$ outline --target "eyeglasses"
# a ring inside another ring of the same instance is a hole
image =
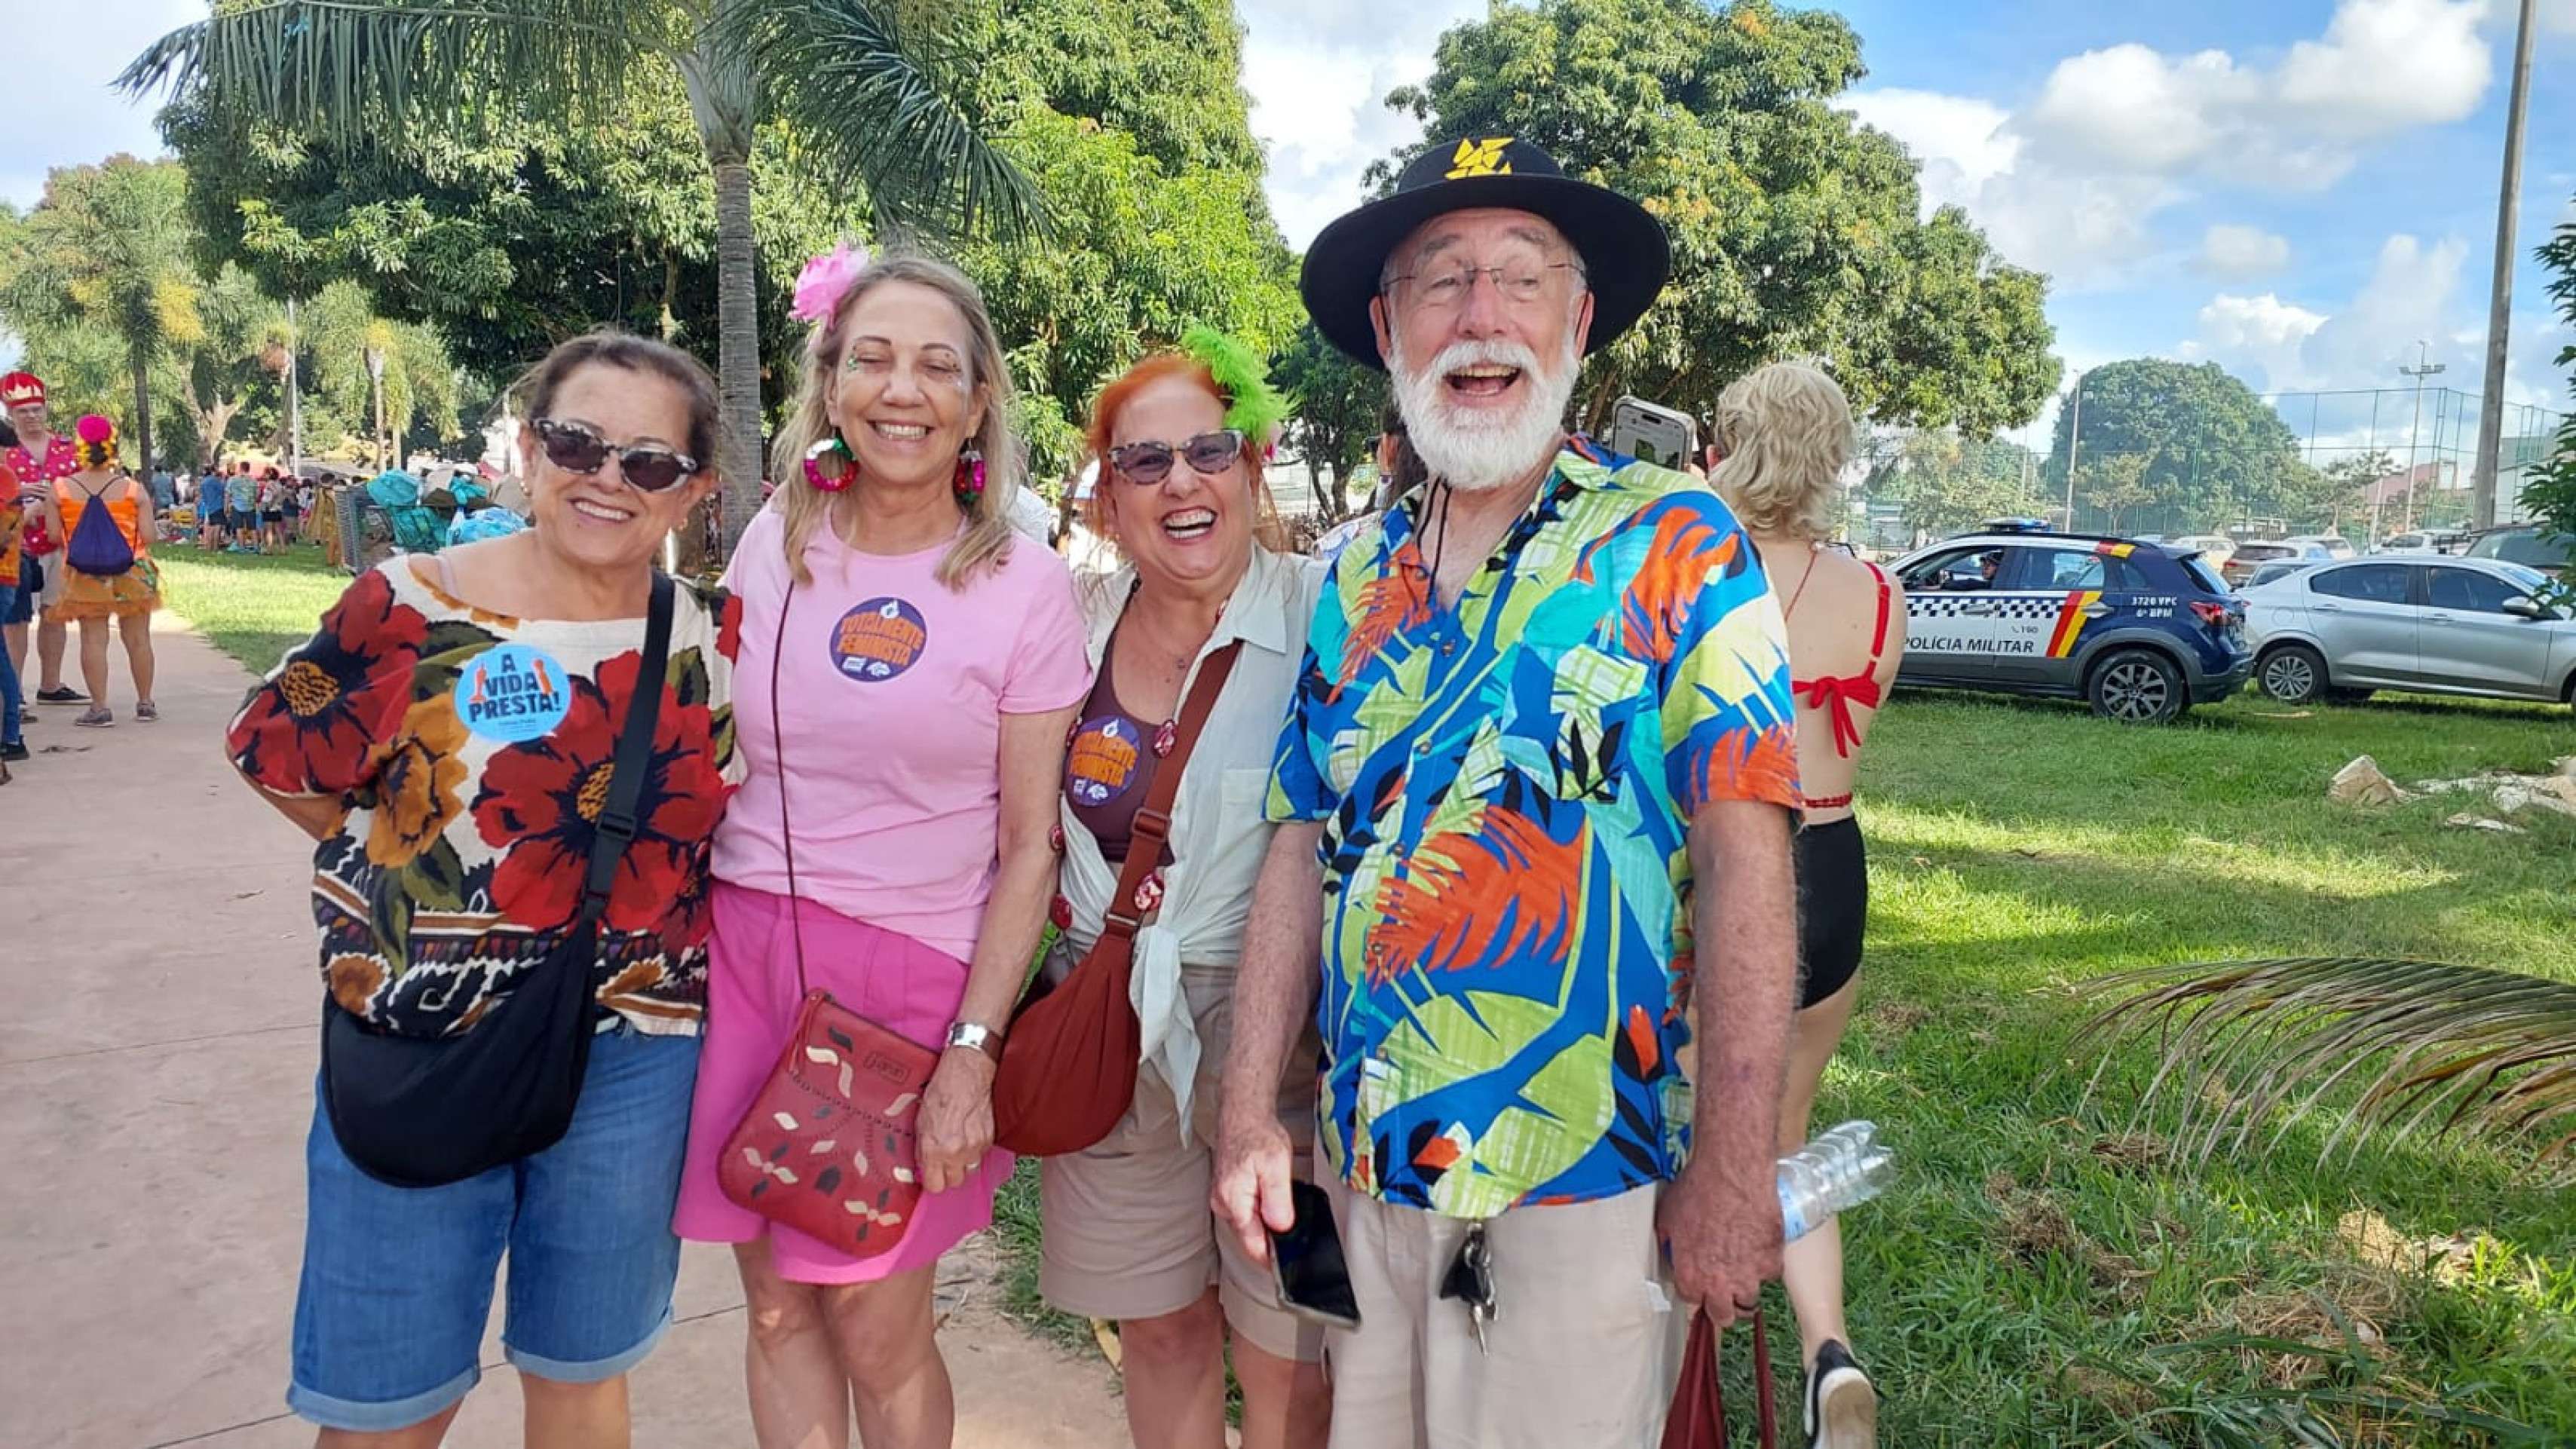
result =
[[[1201,475],[1216,475],[1241,458],[1245,438],[1241,430],[1225,429],[1194,436],[1177,446],[1161,441],[1140,441],[1111,450],[1107,458],[1113,470],[1130,483],[1145,488],[1163,483],[1172,472],[1176,453]]]
[[[669,490],[700,471],[700,464],[694,457],[649,443],[617,448],[598,432],[584,424],[541,418],[533,425],[549,462],[572,473],[588,475],[599,472],[612,454],[618,459],[623,482],[642,492],[657,493]]]
[[[1537,302],[1546,291],[1552,273],[1565,270],[1581,278],[1584,270],[1575,262],[1541,263],[1526,260],[1488,267],[1460,265],[1445,269],[1399,274],[1386,279],[1389,292],[1398,283],[1411,282],[1410,303],[1415,309],[1438,312],[1455,310],[1466,304],[1478,277],[1490,276],[1503,299],[1517,306]]]

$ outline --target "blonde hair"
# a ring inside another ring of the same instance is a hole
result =
[[[1852,452],[1854,425],[1846,396],[1831,376],[1811,364],[1790,362],[1765,365],[1726,388],[1716,404],[1715,429],[1723,457],[1710,480],[1751,532],[1822,541],[1833,534],[1842,514],[1839,476]]]
[[[814,488],[803,475],[806,450],[833,433],[826,402],[838,383],[847,317],[862,296],[888,283],[910,283],[941,294],[961,313],[968,331],[970,387],[981,396],[983,422],[969,441],[985,460],[986,486],[972,504],[959,507],[967,525],[938,563],[934,576],[949,590],[962,590],[978,571],[996,568],[1006,561],[1016,533],[1010,522],[1011,505],[1023,484],[1024,460],[1010,421],[1016,395],[995,327],[975,284],[951,266],[920,255],[894,254],[876,258],[851,282],[826,323],[815,329],[806,349],[803,380],[796,403],[772,450],[772,474],[779,480],[774,500],[783,517],[786,562],[798,583],[812,582],[803,557],[814,532],[828,524],[837,495]]]

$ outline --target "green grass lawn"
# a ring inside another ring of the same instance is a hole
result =
[[[2290,1444],[2288,1430],[2225,1428],[2269,1393],[2297,1396],[2352,1444],[2576,1443],[2576,1196],[2519,1177],[2507,1154],[2411,1139],[2319,1164],[2320,1124],[2196,1171],[2163,1152],[2157,1119],[2131,1120],[2150,1054],[2130,1048],[2086,1100],[2094,1060],[2071,1043],[2098,1003],[2065,987],[2131,965],[2282,955],[2416,955],[2576,980],[2576,822],[2541,815],[2519,837],[2443,829],[2456,797],[2367,810],[2328,803],[2325,783],[2352,756],[2369,752],[2400,782],[2504,767],[2537,772],[2576,747],[2567,710],[2403,699],[2293,710],[2249,694],[2163,729],[2111,725],[2070,706],[1908,692],[1880,720],[1861,787],[1874,884],[1862,1010],[1823,1092],[1819,1123],[1869,1116],[1901,1153],[1898,1186],[1846,1222],[1853,1335],[1885,1394],[1883,1443],[1899,1445]],[[164,552],[169,602],[254,669],[306,635],[343,584],[309,551],[278,559]],[[1089,1336],[1036,1303],[1034,1177],[1025,1167],[1000,1205],[1015,1307],[1068,1345]],[[2337,1227],[2351,1213],[2370,1212],[2402,1239],[2475,1241],[2463,1263],[2435,1272],[2397,1272],[2362,1260]],[[2336,1394],[2487,1414],[2534,1429],[2534,1438],[2336,1404]],[[1782,1404],[1794,1406],[1795,1367],[1782,1364]]]
[[[326,566],[320,546],[298,545],[288,554],[272,556],[202,552],[189,545],[165,545],[153,554],[162,571],[164,603],[205,634],[216,646],[255,672],[265,673],[287,649],[302,642],[314,631],[320,617],[351,580]]]

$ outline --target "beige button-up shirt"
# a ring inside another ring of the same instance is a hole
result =
[[[1203,1050],[1182,985],[1182,966],[1231,968],[1238,965],[1255,882],[1273,830],[1263,810],[1276,743],[1300,669],[1324,566],[1317,560],[1258,549],[1181,687],[1184,699],[1209,655],[1238,639],[1243,648],[1187,765],[1175,799],[1162,909],[1137,935],[1130,994],[1141,1026],[1141,1066],[1161,1074],[1174,1093],[1185,1135]],[[1067,936],[1075,960],[1097,939],[1118,875],[1068,804],[1059,804],[1066,845],[1059,888],[1072,909]],[[1077,583],[1092,663],[1097,670],[1136,582],[1133,568]]]

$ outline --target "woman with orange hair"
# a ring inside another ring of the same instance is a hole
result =
[[[1306,646],[1321,566],[1284,552],[1262,473],[1284,407],[1249,351],[1209,329],[1192,329],[1180,350],[1151,355],[1104,388],[1093,408],[1088,441],[1100,467],[1089,524],[1118,548],[1126,567],[1086,587],[1083,608],[1096,683],[1080,711],[1065,770],[1061,821],[1065,843],[1057,917],[1066,930],[1051,972],[1080,960],[1099,936],[1129,850],[1142,848],[1136,817],[1174,740],[1184,700],[1201,674],[1231,654],[1229,670],[1182,769],[1159,866],[1141,888],[1133,970],[1144,1051],[1126,1117],[1094,1148],[1044,1161],[1042,1293],[1061,1310],[1120,1322],[1127,1417],[1139,1449],[1215,1449],[1224,1442],[1226,1345],[1244,1392],[1242,1443],[1250,1449],[1322,1446],[1330,1415],[1318,1327],[1281,1309],[1267,1273],[1215,1227],[1209,1199],[1221,1066],[1230,1034],[1232,990],[1256,877],[1273,831],[1262,815],[1271,755]],[[1300,1140],[1312,1133],[1313,1049],[1310,1031],[1302,1080],[1259,1111],[1275,1112]]]

